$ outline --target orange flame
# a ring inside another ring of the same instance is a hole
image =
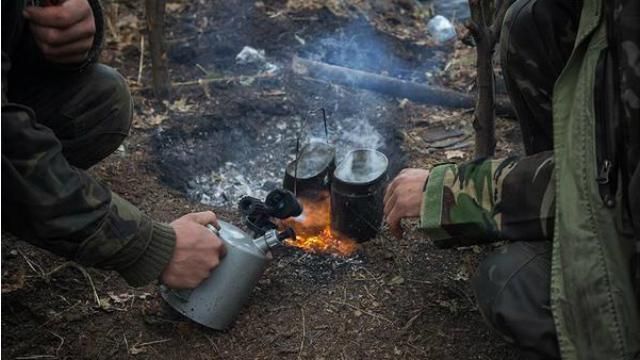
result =
[[[291,246],[297,247],[307,252],[316,253],[328,253],[343,256],[348,256],[354,253],[359,247],[357,242],[345,236],[340,235],[331,229],[330,218],[330,213],[331,209],[330,202],[330,197],[328,193],[324,193],[317,199],[298,198],[304,209],[302,214],[295,218],[290,218],[283,221],[284,225],[293,228],[296,234],[296,240],[286,240],[285,244]]]

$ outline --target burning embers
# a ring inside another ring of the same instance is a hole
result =
[[[299,198],[304,210],[302,215],[295,218],[290,218],[283,221],[283,225],[293,228],[296,233],[296,240],[286,240],[285,244],[299,248],[307,252],[316,253],[328,253],[341,256],[349,256],[353,254],[358,250],[359,246],[356,241],[338,233],[331,229],[331,209],[330,196],[329,192],[322,192],[312,198]]]
[[[301,216],[294,219],[286,219],[285,225],[292,227],[297,235],[295,240],[289,241],[289,245],[295,246],[311,252],[322,253],[329,253],[345,256],[352,254],[358,249],[358,243],[371,239],[378,233],[382,218],[382,196],[387,173],[388,161],[385,155],[373,149],[358,149],[350,151],[336,167],[335,162],[335,147],[324,143],[311,143],[304,146],[299,157],[287,166],[284,184],[285,188],[298,194],[304,210]]]

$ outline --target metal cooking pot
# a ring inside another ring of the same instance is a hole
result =
[[[297,160],[292,161],[287,165],[283,182],[283,187],[288,190],[293,192],[299,197],[315,198],[321,192],[329,190],[332,171],[335,169],[335,148],[331,145],[321,142],[312,142],[305,145],[301,150]]]
[[[358,149],[349,152],[339,164],[333,173],[331,188],[331,222],[332,230],[354,239],[359,242],[363,242],[369,240],[377,235],[382,221],[384,188],[387,180],[388,159],[383,153],[372,149]]]
[[[202,325],[219,330],[224,330],[230,326],[249,297],[255,285],[272,259],[270,248],[280,245],[280,235],[274,230],[270,230],[260,237],[254,239],[237,227],[224,221],[219,220],[220,230],[216,232],[225,245],[227,253],[219,265],[204,282],[194,289],[190,290],[178,290],[161,287],[161,296],[177,311],[192,320]]]

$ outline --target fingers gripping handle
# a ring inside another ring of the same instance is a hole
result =
[[[170,291],[179,299],[183,302],[188,302],[190,297],[194,290],[195,289],[167,289]],[[206,226],[209,231],[210,231],[216,236],[222,239],[219,235],[219,230],[211,224],[207,224]]]

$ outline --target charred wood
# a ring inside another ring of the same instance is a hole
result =
[[[473,108],[475,101],[473,96],[446,88],[417,83],[349,68],[301,58],[295,56],[292,61],[292,70],[295,74],[350,87],[364,89],[400,98],[405,98],[420,103],[443,106],[453,108]],[[500,115],[513,116],[513,110],[509,102],[498,102],[495,109]]]

